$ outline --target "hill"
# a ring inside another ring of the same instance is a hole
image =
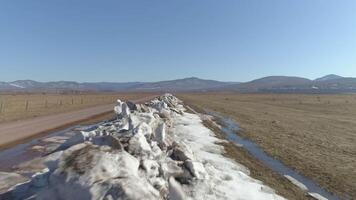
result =
[[[300,77],[280,76],[271,76],[258,79],[249,82],[243,83],[236,85],[230,85],[223,88],[226,90],[231,90],[243,92],[263,92],[286,93],[339,93],[356,92],[356,78],[347,78],[335,75],[329,75],[313,80]]]
[[[206,90],[223,87],[234,83],[200,79],[195,77],[187,78],[174,80],[154,82],[101,82],[95,83],[89,82],[81,83],[70,81],[44,82],[39,82],[31,80],[21,80],[10,82],[0,82],[0,91],[25,91],[29,92],[36,91],[44,91],[48,92],[57,91],[65,91],[69,90],[78,91],[199,91]]]
[[[331,75],[327,75],[320,78],[315,79],[315,81],[327,81],[339,79],[345,78],[344,77],[333,74],[329,74]]]
[[[258,79],[248,82],[239,84],[234,86],[230,86],[230,88],[241,91],[251,92],[255,92],[271,90],[294,90],[298,88],[304,88],[311,84],[312,81],[308,79],[298,77],[280,76],[268,76],[270,77],[266,77]]]
[[[201,79],[194,77],[190,77],[192,78],[176,79],[178,80],[163,81],[151,83],[148,83],[142,84],[135,88],[135,90],[139,90],[162,91],[190,91],[205,90],[209,90],[214,89],[233,84],[234,83],[216,81],[214,80],[207,80]]]

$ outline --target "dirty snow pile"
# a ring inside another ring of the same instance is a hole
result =
[[[203,125],[199,115],[187,113],[181,101],[172,95],[166,94],[144,104],[136,104],[118,101],[117,105],[114,109],[117,115],[117,119],[100,125],[94,129],[81,132],[70,139],[46,158],[47,169],[34,175],[30,181],[11,188],[7,194],[8,198],[15,199],[96,199],[101,200],[132,199],[136,200],[147,199],[171,199],[175,200],[190,199],[247,199],[284,199],[275,194],[273,190],[248,176],[248,170],[232,160],[223,156],[224,150],[222,146],[218,144],[221,140],[217,139],[211,131]]]

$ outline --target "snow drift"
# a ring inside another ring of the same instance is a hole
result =
[[[96,199],[100,200],[131,199],[135,200],[148,199],[170,199],[174,200],[193,199],[283,199],[270,188],[258,181],[248,176],[248,170],[232,160],[223,156],[224,148],[219,144],[220,140],[215,137],[214,133],[204,126],[199,116],[195,114],[187,113],[181,101],[172,95],[166,94],[144,104],[136,104],[118,101],[117,105],[114,109],[117,115],[117,119],[100,125],[95,129],[86,131],[74,136],[46,158],[46,170],[33,175],[30,181],[13,187],[5,194],[6,198],[17,199]]]

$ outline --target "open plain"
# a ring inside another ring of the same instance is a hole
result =
[[[240,135],[249,139],[256,143],[268,154],[280,160],[289,167],[293,168],[318,183],[323,187],[332,192],[345,199],[352,199],[356,197],[356,100],[356,95],[312,95],[290,94],[249,94],[227,93],[186,93],[177,95],[188,104],[198,108],[211,110],[230,117],[236,120],[239,124],[241,128]]]

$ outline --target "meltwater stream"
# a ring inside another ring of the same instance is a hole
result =
[[[8,149],[0,151],[0,171],[7,172],[12,172],[14,169],[14,167],[20,164],[34,159],[38,157],[41,157],[47,154],[47,153],[36,151],[31,150],[31,146],[32,147],[36,145],[45,146],[47,142],[43,142],[43,139],[50,138],[56,136],[63,136],[70,132],[77,132],[82,129],[85,130],[96,129],[97,124],[82,126],[78,125],[67,128],[63,130],[54,132],[44,136],[36,138],[27,142],[17,145]],[[31,176],[33,174],[26,174],[27,176]]]
[[[324,189],[320,187],[320,186],[310,179],[300,174],[292,169],[288,167],[278,160],[268,155],[260,148],[253,142],[247,139],[245,139],[236,134],[240,129],[236,122],[232,119],[225,117],[223,117],[216,113],[209,111],[205,111],[210,115],[214,116],[222,122],[222,131],[225,135],[228,140],[236,144],[241,145],[245,149],[254,157],[273,170],[283,176],[287,175],[295,179],[307,187],[309,193],[316,193],[330,200],[339,200],[340,198],[330,193]]]

